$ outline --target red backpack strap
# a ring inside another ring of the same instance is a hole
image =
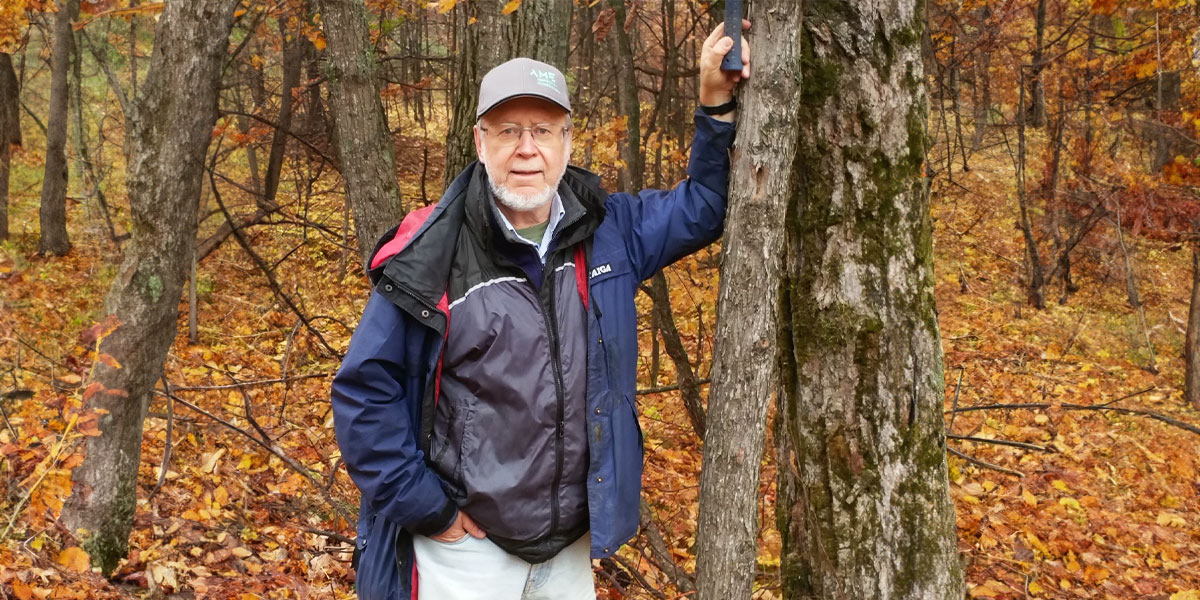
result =
[[[586,256],[584,244],[580,243],[576,247],[574,259],[575,263],[575,275],[578,293],[585,309],[589,309],[589,291],[587,281],[587,273]]]

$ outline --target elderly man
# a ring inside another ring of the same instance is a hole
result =
[[[700,102],[687,179],[668,191],[646,190],[636,195],[604,193],[597,176],[566,164],[571,152],[571,107],[561,71],[531,59],[514,59],[491,70],[481,82],[474,137],[479,160],[459,175],[436,205],[413,213],[378,243],[368,270],[375,287],[332,388],[336,434],[348,471],[362,493],[357,548],[357,590],[362,599],[594,599],[591,559],[609,556],[637,533],[643,449],[634,401],[637,355],[635,297],[638,283],[662,267],[714,241],[722,231],[733,133],[733,87],[749,73],[749,47],[743,46],[744,70],[724,73],[718,66],[734,42],[717,29],[705,40],[700,59]]]

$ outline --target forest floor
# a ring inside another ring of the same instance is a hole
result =
[[[67,257],[37,257],[38,156],[24,156],[14,176],[12,203],[13,238],[0,246],[0,474],[0,598],[351,598],[353,577],[348,558],[358,497],[342,466],[332,431],[327,387],[339,362],[274,294],[245,252],[230,240],[198,266],[198,341],[187,341],[187,298],[180,305],[179,331],[145,423],[136,515],[129,554],[110,581],[99,576],[57,519],[84,436],[96,435],[97,416],[82,408],[104,295],[120,254],[97,227],[91,203],[70,203],[74,249]],[[1181,403],[1183,323],[1188,315],[1190,248],[1125,234],[1145,311],[1150,347],[1138,313],[1125,301],[1124,260],[1112,223],[1102,224],[1077,253],[1074,273],[1080,289],[1060,305],[1053,285],[1044,311],[1029,308],[1021,280],[1023,250],[1009,164],[983,157],[933,197],[937,298],[945,359],[946,409],[1022,404],[1042,406],[947,413],[948,434],[986,440],[1012,440],[1045,450],[953,438],[948,444],[968,458],[949,456],[951,487],[970,597],[1200,599],[1200,490],[1196,458],[1198,435],[1135,410],[1200,426],[1200,414]],[[333,348],[344,351],[369,289],[334,237],[320,229],[292,223],[257,227],[250,233],[254,249],[274,265],[281,289],[301,307]],[[700,449],[674,391],[639,396],[646,447],[645,493],[662,534],[678,563],[692,569]],[[715,311],[717,249],[704,250],[668,272],[681,331],[706,377]],[[774,460],[766,455],[763,470],[758,598],[776,598],[780,543],[774,524]],[[670,598],[677,591],[629,547],[620,554],[623,568],[598,571],[600,598],[654,597],[620,570],[633,567]],[[340,182],[323,181],[324,189],[288,211],[328,225],[341,223]],[[643,328],[641,386],[668,385],[674,378],[665,355],[659,379],[650,380],[650,332]],[[419,165],[400,164],[405,197],[420,198]]]

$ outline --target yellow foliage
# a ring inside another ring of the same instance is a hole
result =
[[[60,552],[56,562],[72,570],[79,572],[90,570],[90,557],[86,551],[78,547],[69,547]]]

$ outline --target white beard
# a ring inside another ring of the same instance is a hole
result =
[[[489,172],[489,186],[497,201],[509,209],[519,212],[530,211],[541,207],[552,200],[556,192],[557,180],[554,186],[549,186],[543,191],[530,195],[523,195],[496,184]]]
[[[553,199],[556,194],[558,185],[565,173],[567,161],[563,161],[562,168],[554,177],[552,183],[544,190],[532,195],[522,195],[495,183],[496,179],[492,171],[491,166],[484,162],[481,155],[480,161],[484,166],[487,173],[489,186],[494,196],[500,204],[512,210],[520,212],[529,211],[542,207]],[[566,150],[566,156],[570,157],[570,143],[568,139]]]

